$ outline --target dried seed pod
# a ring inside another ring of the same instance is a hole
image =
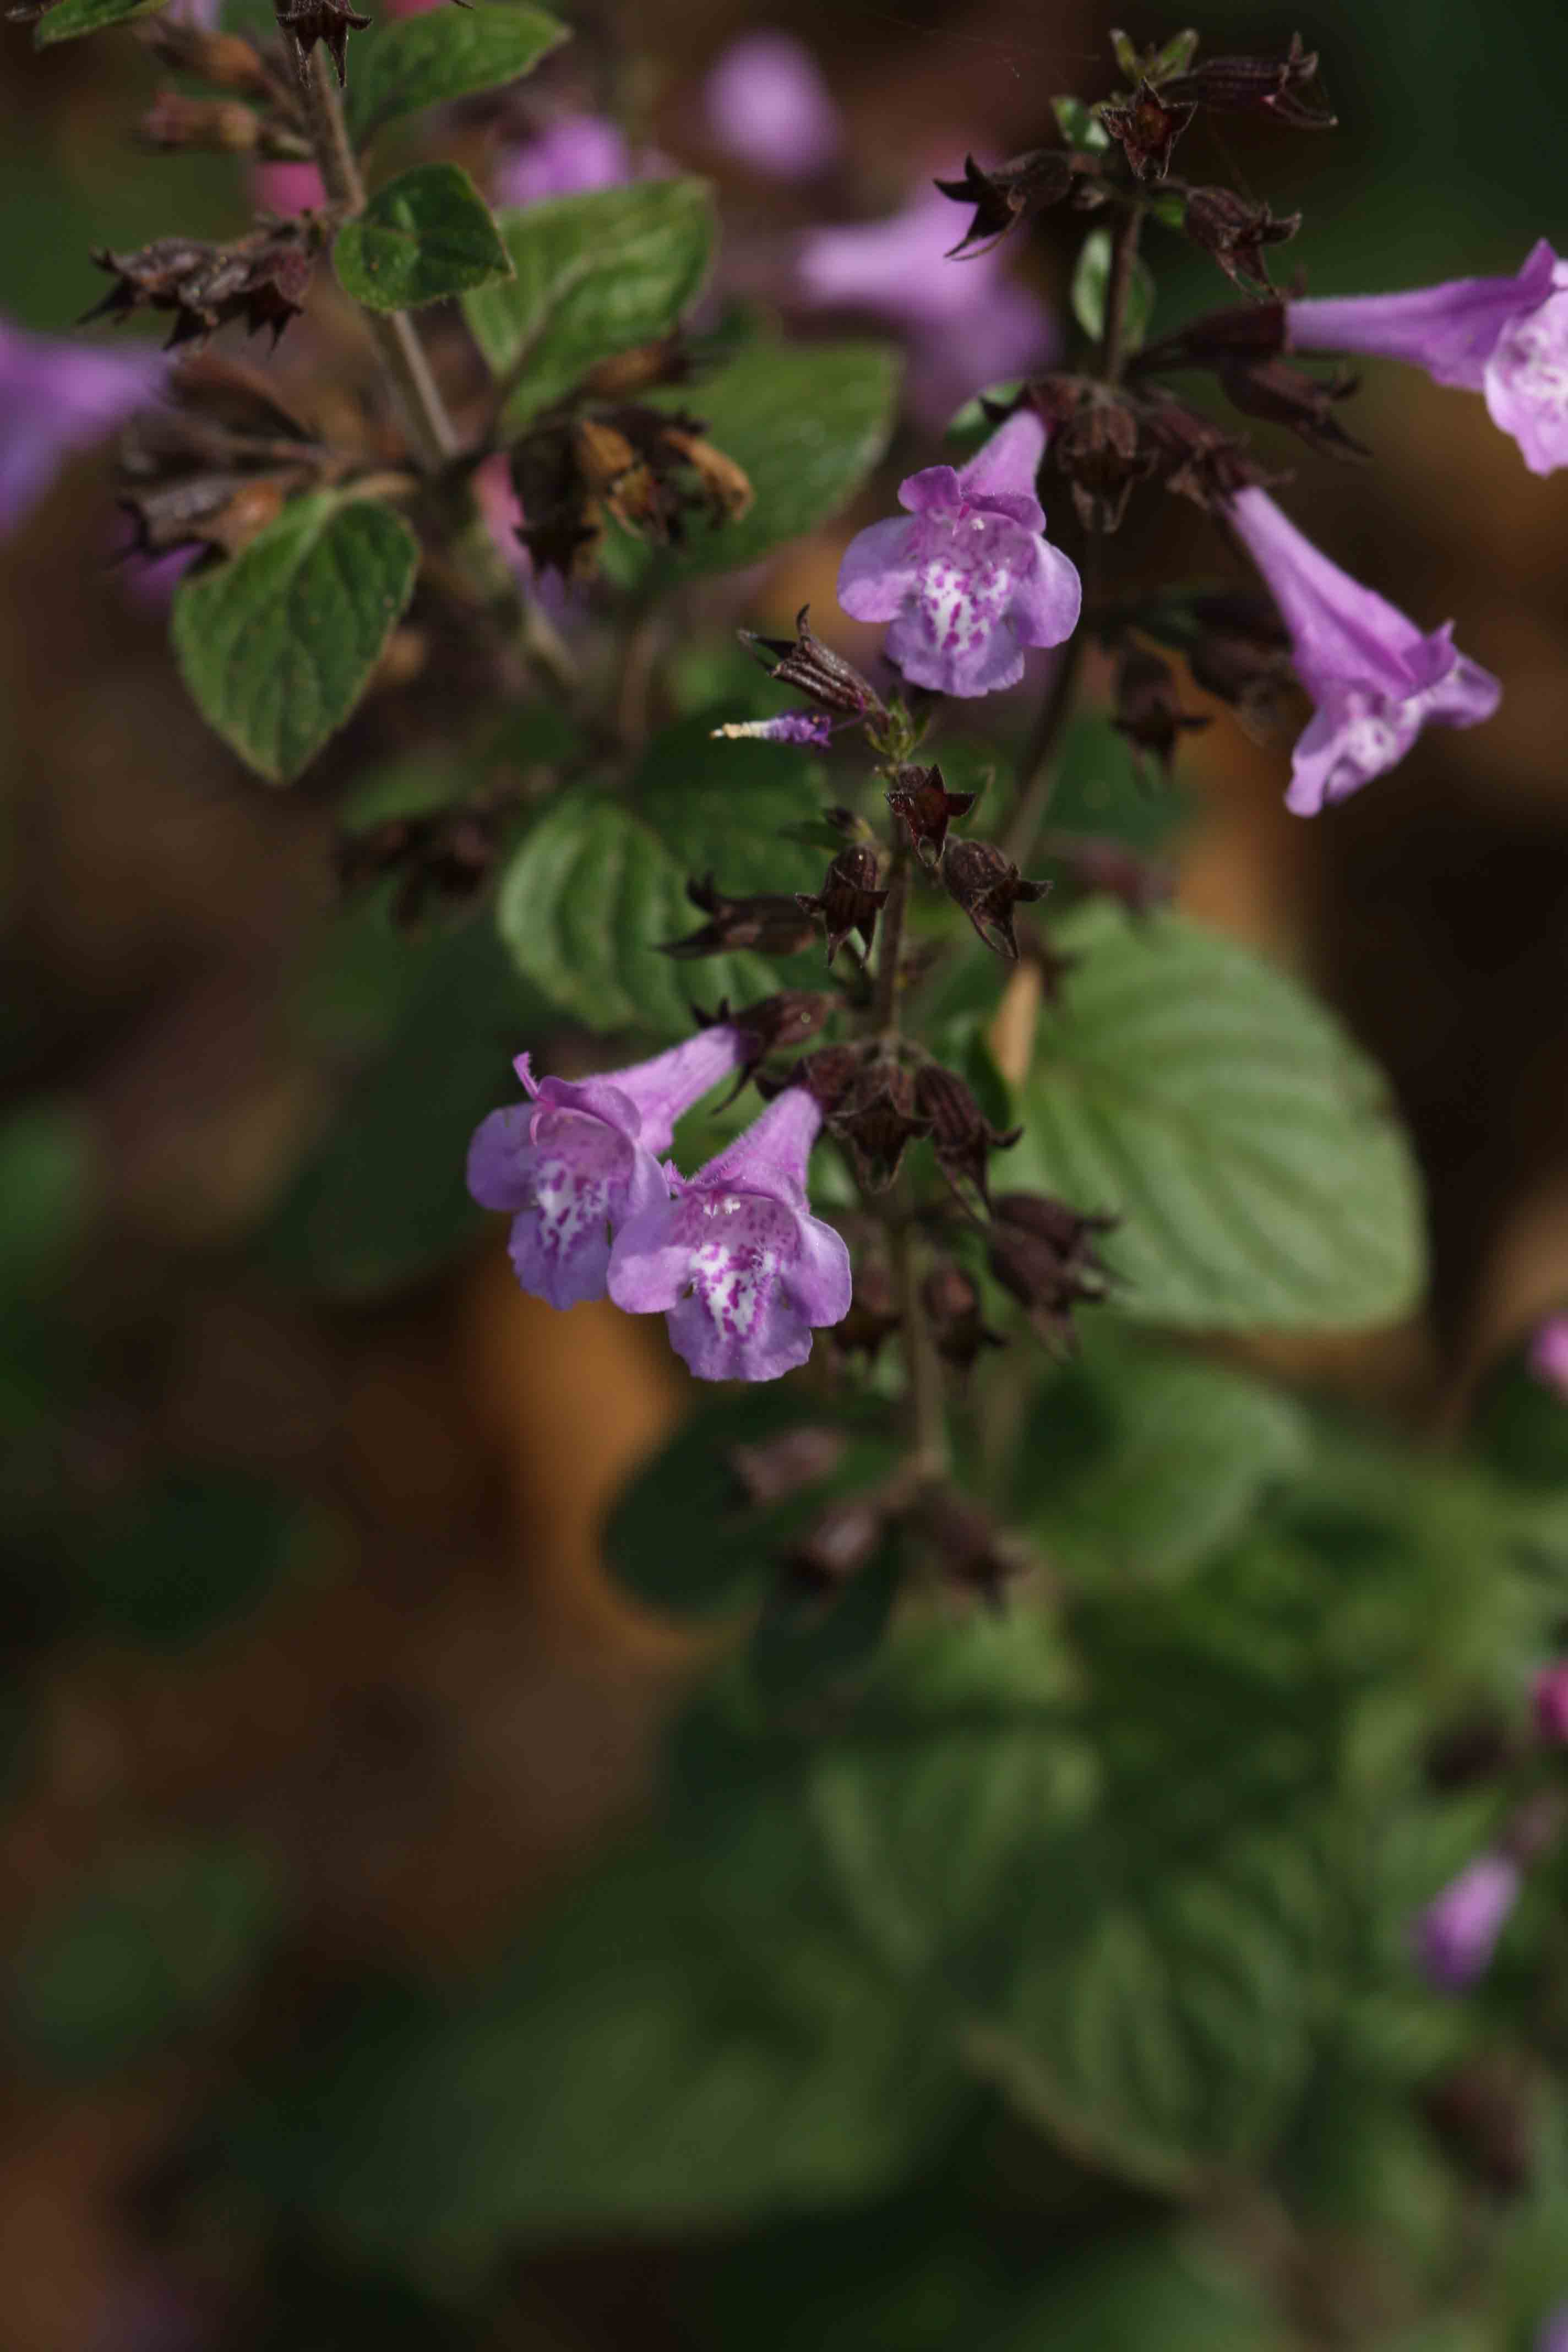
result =
[[[892,784],[884,795],[889,806],[904,827],[910,842],[921,862],[933,868],[941,859],[950,821],[969,814],[978,795],[947,791],[940,766],[908,764],[896,768]]]
[[[837,853],[830,863],[819,894],[798,894],[796,902],[804,912],[821,919],[826,933],[828,965],[851,932],[858,932],[868,949],[873,942],[878,914],[887,900],[888,890],[879,885],[879,863],[874,848],[853,844]]]
[[[956,839],[948,842],[942,859],[941,875],[946,889],[969,918],[978,936],[994,952],[1015,961],[1019,953],[1012,913],[1017,903],[1037,903],[1047,895],[1049,883],[1023,879],[1016,866],[995,845],[979,841]]]

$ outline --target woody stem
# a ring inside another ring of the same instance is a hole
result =
[[[561,694],[571,694],[579,683],[575,659],[534,599],[524,596],[478,509],[470,485],[463,481],[452,488],[450,552],[470,594],[494,619],[542,679]],[[461,446],[416,327],[406,312],[362,311],[405,414],[420,469],[428,478],[441,476],[460,454]],[[338,88],[324,46],[318,43],[300,64],[301,109],[328,202],[346,215],[363,211],[367,194],[349,136]]]

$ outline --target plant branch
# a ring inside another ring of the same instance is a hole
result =
[[[422,468],[429,475],[440,472],[458,453],[459,443],[414,324],[405,312],[366,312],[363,313],[405,407]],[[300,100],[316,163],[330,203],[352,215],[363,209],[366,193],[348,134],[341,100],[324,44],[317,43],[300,65]]]
[[[1131,204],[1126,207],[1114,232],[1104,306],[1103,331],[1100,356],[1100,373],[1107,383],[1118,382],[1127,355],[1125,348],[1129,303],[1142,222],[1142,206]]]
[[[899,1025],[899,969],[909,896],[910,862],[909,851],[900,845],[895,846],[889,873],[888,895],[879,920],[879,945],[872,1001],[871,1027],[882,1037],[896,1036]]]

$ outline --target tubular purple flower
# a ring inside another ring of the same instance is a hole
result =
[[[1007,256],[1000,248],[961,261],[945,258],[954,240],[952,203],[928,181],[898,213],[879,220],[820,227],[804,234],[795,250],[795,274],[799,297],[809,308],[853,310],[880,320],[903,337],[910,353],[907,399],[917,416],[936,430],[943,429],[955,409],[976,390],[1037,370],[1053,359],[1058,342],[1050,315],[1040,302],[1009,276]]]
[[[1046,427],[1032,409],[1012,415],[962,469],[938,465],[904,479],[898,493],[909,517],[874,524],[858,535],[845,552],[837,591],[843,609],[858,620],[889,622],[885,652],[910,682],[959,697],[974,697],[1016,684],[1023,676],[1025,646],[1057,646],[1071,635],[1079,618],[1082,595],[1079,574],[1069,559],[1046,541],[1044,513],[1034,494],[1035,477],[1046,445]]]
[[[525,143],[512,148],[501,155],[490,175],[490,193],[496,205],[521,207],[545,198],[625,184],[634,177],[632,160],[624,135],[616,124],[595,115],[560,117]]]
[[[758,170],[784,179],[810,178],[837,160],[843,139],[841,117],[819,67],[808,49],[786,32],[760,29],[731,41],[710,70],[703,86],[703,107],[710,134],[723,152]]]
[[[1429,721],[1466,728],[1491,717],[1501,696],[1500,681],[1454,648],[1451,623],[1427,635],[1380,596],[1339,569],[1300,532],[1262,489],[1248,487],[1229,500],[1229,518],[1264,577],[1290,635],[1295,669],[1318,708],[1294,749],[1287,806],[1298,815],[1314,815],[1399,763]]]
[[[1294,301],[1286,306],[1289,342],[1294,349],[1362,352],[1422,366],[1437,383],[1484,394],[1493,423],[1515,438],[1529,469],[1542,477],[1568,463],[1568,267],[1543,239],[1533,247],[1516,278],[1466,278],[1398,294]]]
[[[850,1262],[845,1243],[834,1229],[811,1214],[805,1187],[809,1155],[823,1121],[820,1108],[803,1087],[787,1087],[738,1139],[688,1181],[670,1170],[671,1196],[628,1218],[617,1235],[609,1265],[608,1294],[628,1312],[665,1312],[671,1343],[693,1372],[704,1380],[769,1381],[805,1362],[812,1350],[812,1330],[841,1321],[851,1303]]]
[[[832,724],[826,712],[795,712],[783,713],[772,718],[741,722],[729,722],[710,731],[715,738],[731,740],[759,740],[826,749],[831,740]]]
[[[1529,1368],[1534,1377],[1556,1391],[1568,1403],[1568,1314],[1560,1314],[1550,1318],[1541,1325],[1533,1336],[1528,1356]]]
[[[1435,1990],[1455,1991],[1468,1988],[1487,1971],[1500,1933],[1521,1891],[1521,1872],[1518,1862],[1502,1853],[1486,1853],[1468,1864],[1416,1917],[1411,1932],[1415,1958],[1422,1974]]]
[[[0,532],[13,529],[47,488],[68,452],[102,439],[156,396],[167,372],[163,355],[144,347],[110,352],[100,346],[32,336],[0,320]]]
[[[531,1101],[489,1114],[474,1133],[468,1159],[467,1189],[482,1206],[514,1213],[509,1253],[522,1288],[562,1309],[605,1295],[613,1236],[626,1223],[667,1202],[667,1183],[657,1156],[669,1149],[676,1120],[747,1057],[746,1040],[729,1025],[715,1025],[658,1056],[585,1081],[534,1080],[526,1052],[513,1065]]]

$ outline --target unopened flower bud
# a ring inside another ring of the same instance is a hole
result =
[[[978,795],[947,791],[940,767],[906,764],[895,770],[893,783],[884,795],[889,808],[903,825],[911,846],[923,864],[934,866],[941,858],[950,820],[969,814]]]
[[[1049,883],[1023,879],[1016,866],[995,845],[979,841],[953,839],[948,843],[942,859],[941,877],[951,897],[964,910],[981,940],[994,952],[1010,961],[1017,961],[1018,948],[1012,912],[1017,903],[1037,903],[1048,893]]]
[[[275,101],[279,94],[273,74],[251,41],[236,34],[209,31],[163,13],[136,28],[139,37],[161,65],[210,86],[260,101]]]
[[[878,914],[888,898],[887,888],[879,886],[879,864],[874,848],[853,844],[835,855],[818,895],[797,894],[796,903],[805,913],[821,918],[826,933],[828,965],[852,931],[858,931],[868,949],[872,944]]]
[[[137,130],[139,143],[156,152],[193,151],[246,153],[257,149],[262,126],[254,109],[236,100],[203,100],[168,89],[159,91]]]

